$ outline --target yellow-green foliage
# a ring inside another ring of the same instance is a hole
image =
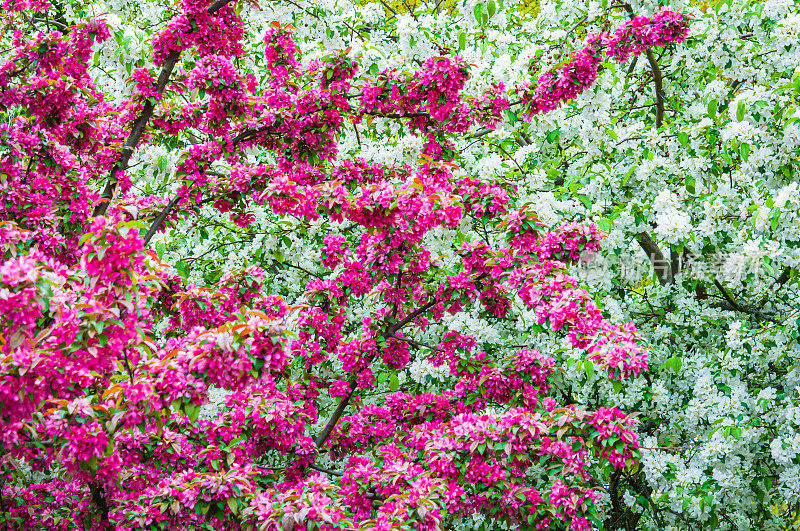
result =
[[[690,5],[693,7],[699,7],[704,14],[708,9],[716,9],[717,5],[719,4],[724,0],[690,0]]]
[[[540,0],[524,0],[520,3],[519,10],[520,12],[534,16],[538,15],[540,11]]]
[[[360,3],[381,3],[385,8],[388,15],[394,12],[399,14],[431,9],[437,3],[433,0],[356,0]],[[540,10],[540,0],[522,0],[518,8],[520,12],[534,16],[538,14]],[[440,11],[455,15],[458,11],[455,0],[444,0],[439,6]]]

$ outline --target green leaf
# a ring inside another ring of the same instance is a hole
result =
[[[488,18],[492,18],[493,16],[496,12],[496,5],[494,1],[495,0],[490,0],[487,4]]]
[[[743,101],[739,101],[737,108],[736,117],[737,121],[741,121],[744,119],[745,111],[745,102]]]
[[[665,369],[672,369],[675,373],[679,373],[680,369],[682,365],[682,361],[679,356],[675,356],[666,360],[666,362],[661,366]]]
[[[517,114],[513,111],[509,109],[506,109],[505,112],[510,124],[513,125],[519,121],[519,118]]]
[[[746,143],[742,143],[740,147],[740,153],[742,157],[742,158],[745,162],[748,161],[750,148],[750,145]]]
[[[238,503],[236,499],[234,498],[228,498],[227,501],[227,505],[233,514],[237,514],[238,510]]]
[[[391,392],[397,392],[400,384],[397,375],[393,372],[390,377],[390,381],[389,386]]]
[[[199,415],[201,407],[197,406],[191,403],[187,403],[184,407],[187,415],[192,422],[196,421]]]
[[[590,378],[594,375],[595,371],[594,365],[593,365],[592,361],[587,358],[587,359],[584,360],[584,368],[587,374],[588,378]]]
[[[186,261],[180,260],[182,261],[178,261],[175,265],[175,268],[182,277],[186,277],[188,276],[190,271],[189,265]]]
[[[474,7],[473,13],[476,20],[479,24],[482,20],[483,14],[483,5],[479,3]]]
[[[460,31],[458,34],[458,38],[459,48],[460,50],[464,50],[466,47],[466,39],[467,35],[465,31]]]
[[[373,63],[370,68],[369,71],[372,75],[378,75],[379,71],[379,67],[378,67],[377,63]]]
[[[687,146],[689,142],[689,137],[687,133],[683,132],[679,132],[677,136],[678,139],[680,143],[683,147]]]
[[[716,120],[718,104],[718,102],[716,99],[712,99],[708,104],[708,114],[712,119]]]
[[[142,221],[133,220],[131,221],[125,222],[120,224],[121,227],[132,228],[144,229],[148,229],[148,226],[141,222]]]
[[[692,177],[687,173],[685,177],[685,183],[687,191],[692,194],[696,193],[696,182],[694,178]]]

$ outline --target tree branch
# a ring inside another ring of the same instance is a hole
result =
[[[674,279],[671,262],[667,260],[657,244],[651,238],[647,232],[642,232],[634,235],[636,239],[647,255],[656,273],[659,282],[662,286],[674,283]]]
[[[173,208],[180,198],[177,194],[165,207],[163,211],[159,215],[151,224],[144,238],[144,246],[147,246],[149,242],[163,223]]]
[[[664,107],[663,77],[661,71],[652,51],[649,47],[646,51],[646,55],[650,65],[655,85],[656,101],[656,127],[659,128],[663,125]]]
[[[330,435],[335,426],[343,414],[355,390],[356,380],[356,376],[354,373],[348,381],[349,387],[349,391],[347,395],[343,397],[336,409],[331,416],[323,429],[315,439],[315,444],[320,449]],[[394,325],[389,326],[383,334],[384,339],[392,336],[403,327],[436,304],[439,300],[435,299],[419,308],[398,323]]]
[[[657,61],[649,46],[645,53],[650,65],[655,84],[656,100],[656,127],[660,128],[663,123],[664,107],[663,77]],[[631,5],[627,3],[619,4],[628,14],[632,20],[635,15],[634,11]],[[632,71],[635,61],[630,67],[629,76]]]
[[[352,375],[348,383],[349,385],[349,391],[347,395],[343,397],[336,409],[331,416],[322,431],[318,435],[315,440],[315,444],[319,449],[325,443],[335,426],[338,422],[350,401],[355,389],[356,379],[355,375]]]
[[[356,380],[355,374],[349,378],[349,391],[347,395],[343,397],[341,401],[321,432],[318,435],[315,440],[316,446],[320,449],[329,436],[341,417],[351,398],[355,390]],[[398,331],[437,304],[441,299],[437,297],[417,309],[396,324],[388,326],[382,335],[384,339],[394,336]],[[472,282],[476,282],[488,276],[488,273],[481,273]]]
[[[443,350],[437,347],[410,339],[411,338],[402,337],[394,334],[390,337],[409,343],[418,347],[425,348],[436,351],[443,352]]]
[[[742,304],[736,302],[726,288],[715,278],[713,282],[724,298],[730,306],[726,307],[723,305],[719,305],[720,309],[726,310],[730,310],[748,314],[771,322],[775,324],[781,325],[782,323],[773,317],[765,313],[761,312],[759,308],[754,305]]]

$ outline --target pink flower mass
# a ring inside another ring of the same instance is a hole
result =
[[[634,419],[618,408],[590,409],[554,394],[564,361],[530,348],[484,344],[469,330],[437,332],[447,318],[472,312],[489,322],[528,320],[524,332],[555,334],[579,354],[581,367],[615,384],[648,370],[648,352],[632,323],[611,323],[568,267],[599,249],[603,233],[591,222],[566,222],[550,228],[518,204],[515,187],[465,174],[456,164],[455,139],[478,127],[497,128],[513,105],[527,118],[554,110],[593,85],[604,57],[620,63],[653,47],[681,43],[688,34],[687,16],[665,9],[650,17],[636,17],[607,34],[592,35],[570,59],[521,87],[494,85],[478,98],[464,95],[473,68],[458,54],[442,53],[403,68],[369,72],[369,62],[345,49],[305,62],[293,39],[294,26],[273,22],[253,60],[237,4],[187,0],[152,40],[152,63],[131,70],[129,97],[117,103],[106,97],[89,73],[90,56],[112,33],[102,19],[49,31],[14,29],[41,19],[52,5],[35,1],[18,2],[1,29],[13,33],[13,47],[0,67],[0,190],[0,470],[4,524],[18,529],[441,529],[447,518],[480,515],[522,529],[593,529],[599,522],[595,505],[609,476],[637,465],[639,446]],[[164,263],[150,241],[168,227],[191,220],[207,208],[248,235],[262,215],[305,222],[303,244],[319,268],[294,295],[273,283],[277,268],[302,267],[276,255],[218,274],[212,282],[189,281],[182,265]],[[389,166],[340,155],[338,138],[346,128],[376,119],[391,120],[422,142],[422,157],[415,165]],[[183,149],[172,179],[176,193],[167,199],[133,185],[129,153],[158,142]],[[475,240],[452,243],[452,264],[446,267],[428,236],[475,221],[502,236],[497,245]],[[416,385],[405,376],[422,362],[435,369],[438,380]],[[309,229],[322,219],[346,228],[323,235]],[[24,470],[50,474],[48,481],[20,481]],[[246,58],[261,66],[257,76],[242,69]]]

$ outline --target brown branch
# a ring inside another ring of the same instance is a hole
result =
[[[144,238],[144,246],[147,246],[149,242],[166,219],[173,208],[180,198],[177,194],[165,207],[163,211],[159,215],[152,223],[147,232]]]
[[[355,390],[356,380],[355,374],[348,380],[349,388],[348,394],[344,396],[323,429],[316,438],[315,443],[318,448],[322,447],[343,414],[353,395]],[[439,299],[435,299],[419,308],[398,323],[394,325],[389,326],[383,334],[384,338],[392,337],[398,331],[437,303]]]
[[[427,117],[431,116],[427,113],[421,112],[397,113],[389,113],[367,112],[363,112],[364,115],[393,119],[407,118],[420,117]]]
[[[105,215],[118,183],[117,175],[127,169],[131,157],[154,112],[155,106],[151,99],[147,99],[140,114],[135,121],[129,136],[124,144],[119,158],[110,171],[100,202],[93,211],[93,216],[100,216]],[[166,58],[156,84],[156,90],[158,94],[163,94],[172,72],[180,57],[181,50],[172,50]],[[228,4],[232,0],[219,0],[207,9],[207,13],[212,15]]]
[[[467,140],[480,138],[487,135],[492,132],[496,130],[497,129],[493,129],[486,127],[479,130],[473,134],[464,138]]]
[[[732,296],[724,286],[715,278],[713,282],[724,298],[727,302],[729,306],[719,305],[720,309],[731,311],[735,311],[748,314],[771,322],[775,324],[782,325],[783,323],[771,316],[760,311],[761,310],[753,305],[745,304],[741,304],[735,301]]]
[[[663,78],[660,68],[651,49],[649,47],[646,51],[646,55],[650,65],[655,85],[656,101],[656,127],[659,128],[662,126],[665,106],[664,105]]]
[[[649,46],[645,53],[650,65],[655,84],[656,100],[656,127],[660,128],[663,123],[664,107],[663,77],[657,61]],[[633,9],[629,3],[624,3],[619,6],[627,12],[632,20],[635,15]]]
[[[760,302],[759,307],[760,311],[769,301],[770,295],[774,295],[790,278],[792,268],[790,266],[786,266],[783,270],[781,274],[775,281],[773,285],[772,293],[764,296]]]
[[[660,284],[665,285],[674,283],[674,278],[672,268],[672,264],[666,258],[656,243],[650,237],[645,231],[634,235],[636,239],[647,255],[650,261],[653,266]]]
[[[439,299],[435,299],[427,303],[413,312],[396,324],[388,327],[384,333],[382,337],[387,338],[395,334],[405,326],[412,321],[435,305]]]
[[[673,281],[674,282],[676,277],[681,269],[681,258],[679,253],[674,249],[670,249],[670,268]]]
[[[341,417],[345,409],[349,403],[353,395],[355,389],[356,379],[355,375],[349,379],[349,393],[343,397],[336,409],[331,416],[322,431],[318,435],[315,440],[315,443],[318,448],[321,448],[328,438]]]

